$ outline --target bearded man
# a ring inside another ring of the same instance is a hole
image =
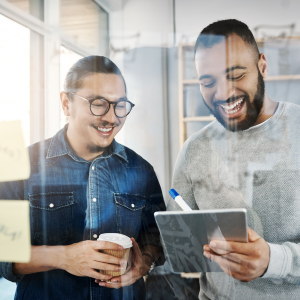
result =
[[[284,102],[275,102],[265,94],[264,81],[268,74],[268,65],[265,55],[259,51],[253,35],[247,25],[237,20],[232,19],[215,22],[203,29],[197,40],[195,48],[195,62],[199,79],[200,89],[204,102],[214,116],[216,120],[189,138],[185,143],[178,157],[174,173],[173,186],[193,209],[211,209],[246,208],[248,224],[248,243],[212,241],[201,249],[206,257],[218,263],[225,273],[201,273],[199,299],[299,299],[300,289],[299,283],[300,275],[300,223],[298,213],[300,206],[300,180],[299,125],[300,106]],[[175,201],[169,201],[167,210],[180,210]]]

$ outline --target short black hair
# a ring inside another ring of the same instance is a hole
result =
[[[103,56],[92,55],[83,58],[77,61],[69,70],[66,76],[64,83],[64,91],[72,98],[71,93],[74,93],[82,87],[83,79],[88,76],[94,73],[113,74],[119,75],[123,79],[125,87],[125,93],[126,91],[126,85],[125,80],[119,68],[108,58]]]
[[[248,26],[244,23],[238,20],[234,19],[225,19],[212,23],[203,29],[200,33],[198,37],[195,45],[194,54],[196,54],[197,49],[200,47],[206,48],[210,48],[216,44],[221,43],[224,39],[233,34],[237,35],[247,44],[251,47],[256,58],[259,59],[259,50],[257,44],[253,35],[251,31]]]

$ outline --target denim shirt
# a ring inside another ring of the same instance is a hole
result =
[[[86,240],[96,240],[101,233],[119,233],[135,238],[140,247],[147,245],[153,245],[162,250],[159,236],[159,232],[154,219],[154,211],[166,210],[160,186],[152,166],[132,150],[114,141],[102,154],[90,162],[75,155],[66,138],[67,124],[64,129],[60,130],[53,138],[31,145],[29,149],[31,168],[31,174],[29,180],[0,183],[0,199],[24,199],[30,202],[31,245],[68,245]],[[0,267],[0,275],[11,281],[17,282],[15,300],[24,299],[36,300],[77,299],[135,299],[140,300],[145,298],[145,291],[144,282],[142,278],[131,286],[118,289],[112,289],[101,287],[88,277],[77,277],[61,269],[57,269],[46,272],[17,276],[12,273],[12,263],[1,262]]]

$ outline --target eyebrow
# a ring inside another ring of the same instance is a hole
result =
[[[94,95],[91,95],[85,98],[89,101],[91,101],[97,99],[103,99],[107,100],[104,96],[100,95],[92,94]],[[121,97],[115,101],[112,102],[117,102],[121,100],[128,100],[127,97],[128,96],[123,96],[125,97]]]
[[[231,67],[226,69],[225,73],[227,73],[237,69],[242,69],[243,70],[248,69],[246,67],[238,65]]]
[[[85,98],[90,101],[96,99],[104,99],[106,98],[100,95],[92,94],[93,95],[89,95],[89,96]]]
[[[210,79],[214,77],[210,75],[205,75],[207,74],[203,75],[199,77],[199,81],[201,81],[203,79]]]
[[[237,69],[244,70],[248,69],[247,68],[243,66],[237,65],[226,69],[224,73],[232,72],[233,71]],[[205,75],[201,75],[199,78],[199,82],[200,81],[203,79],[209,79],[214,78],[214,77],[210,75],[204,74]]]

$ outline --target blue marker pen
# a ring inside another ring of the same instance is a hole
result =
[[[192,211],[191,207],[185,202],[181,196],[177,193],[175,189],[171,189],[170,191],[169,189],[169,193],[171,196],[182,209],[182,210],[187,211]]]
[[[181,208],[185,211],[192,211],[191,207],[189,206],[177,192],[175,189],[171,189],[170,191],[169,189],[169,193],[171,196]],[[211,262],[211,259],[208,260]]]

